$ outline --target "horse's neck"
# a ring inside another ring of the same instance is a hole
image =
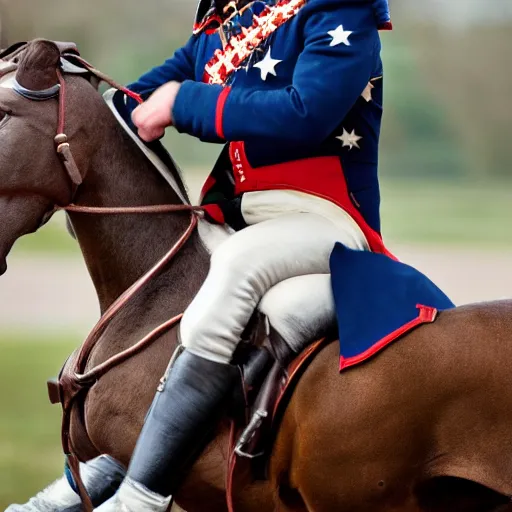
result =
[[[190,219],[189,213],[145,214],[93,215],[72,212],[70,218],[97,293],[102,313],[124,291],[153,266],[172,246],[188,227]],[[76,201],[79,205],[96,206],[133,206],[163,204],[176,204],[180,202],[176,194],[117,124],[112,120],[105,135],[105,143],[97,151]],[[203,280],[208,266],[208,255],[195,233],[159,279],[148,285],[134,303],[144,307],[144,312],[149,314],[149,309],[167,307],[166,316],[176,314],[188,304]]]

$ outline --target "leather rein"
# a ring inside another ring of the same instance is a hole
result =
[[[81,478],[78,460],[73,448],[70,436],[71,415],[78,396],[83,394],[102,376],[110,370],[140,352],[162,335],[180,322],[182,314],[175,316],[157,327],[132,346],[88,371],[86,368],[90,355],[105,330],[112,320],[146,284],[158,276],[191,237],[198,224],[198,216],[203,208],[187,204],[173,205],[169,204],[131,207],[96,207],[75,205],[73,200],[79,187],[84,179],[76,164],[65,130],[66,84],[63,72],[58,67],[57,74],[59,83],[53,87],[42,91],[33,91],[25,88],[15,81],[12,89],[25,98],[34,101],[43,101],[58,97],[58,123],[57,134],[54,139],[57,153],[69,178],[71,185],[71,202],[66,206],[55,206],[48,216],[60,210],[77,213],[102,215],[162,213],[167,213],[187,211],[191,214],[189,226],[172,247],[151,269],[130,287],[105,311],[80,348],[65,365],[59,378],[58,387],[49,383],[49,392],[52,403],[61,403],[63,411],[62,428],[62,446],[76,486],[86,512],[93,511],[93,506]],[[68,57],[77,61],[90,73],[140,103],[144,102],[140,96],[120,85],[76,54],[63,54],[62,57]]]

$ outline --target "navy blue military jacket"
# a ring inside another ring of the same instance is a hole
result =
[[[128,88],[147,98],[158,87],[169,81],[182,82],[172,115],[175,128],[207,142],[225,142],[231,163],[229,179],[214,173],[205,192],[206,196],[220,184],[225,198],[235,197],[245,191],[274,188],[293,188],[322,196],[350,210],[348,203],[363,219],[355,219],[379,234],[379,190],[377,174],[378,148],[382,112],[383,74],[379,29],[391,29],[387,0],[258,0],[247,5],[225,21],[212,8],[197,22],[194,33],[187,43],[162,65],[151,70]],[[332,178],[338,168],[345,185]]]

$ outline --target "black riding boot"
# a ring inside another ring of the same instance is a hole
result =
[[[147,417],[131,460],[127,475],[129,479],[162,496],[172,495],[179,484],[184,472],[205,447],[225,410],[226,402],[239,376],[239,369],[235,366],[208,361],[185,350],[177,359],[170,371],[167,381],[159,389]]]

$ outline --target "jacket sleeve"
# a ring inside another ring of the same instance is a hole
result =
[[[158,88],[168,82],[173,81],[183,82],[186,80],[194,80],[195,74],[195,64],[197,48],[197,37],[193,36],[189,40],[186,45],[176,51],[172,57],[166,60],[163,64],[152,69],[143,75],[135,82],[127,86],[130,90],[139,94],[145,100]]]
[[[204,140],[220,138],[230,141],[241,141],[257,138],[269,138],[276,142],[281,141],[316,145],[326,139],[345,117],[364,90],[370,80],[380,42],[371,4],[350,2],[309,14],[303,30],[304,48],[297,61],[291,85],[277,90],[247,90],[185,81],[180,89],[173,112],[174,123],[178,130],[186,132]],[[274,58],[286,59],[285,55],[275,54]]]

